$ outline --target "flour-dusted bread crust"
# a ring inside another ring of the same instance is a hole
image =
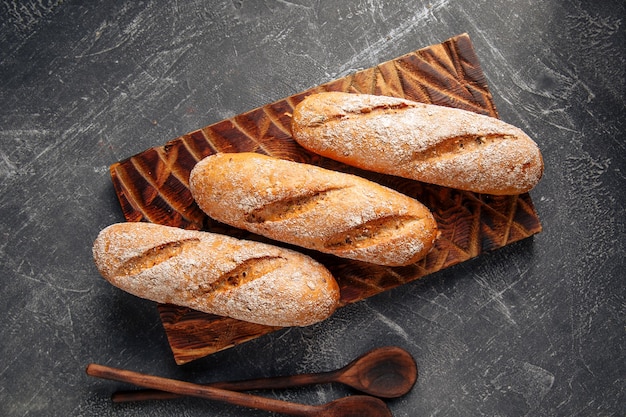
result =
[[[458,109],[419,103],[393,97],[335,92],[326,92],[308,96],[293,109],[292,133],[295,140],[306,149],[329,158],[364,169],[464,190],[497,195],[518,194],[529,191],[539,182],[543,172],[543,160],[539,149],[533,140],[520,129],[498,119]]]
[[[357,176],[333,171],[311,165],[284,160],[253,153],[223,153],[206,157],[193,168],[190,178],[190,191],[201,209],[214,219],[276,240],[338,256],[382,265],[395,266],[411,264],[424,257],[432,247],[437,235],[436,223],[430,211],[421,203],[407,196]]]
[[[187,307],[209,313],[271,326],[305,326],[324,320],[334,312],[339,302],[339,289],[335,280],[327,269],[309,257],[294,251],[258,242],[248,241],[212,233],[188,230],[142,222],[115,223],[101,231],[94,243],[93,252],[95,263],[102,276],[114,285],[134,295],[161,303],[168,303]]]

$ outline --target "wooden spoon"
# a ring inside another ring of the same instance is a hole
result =
[[[241,381],[211,383],[206,386],[236,391],[244,391],[262,389],[278,389],[322,383],[340,382],[364,393],[383,398],[396,398],[408,393],[415,383],[418,376],[417,366],[413,358],[407,351],[395,346],[386,346],[369,351],[342,368],[334,371],[287,376],[282,376]],[[116,391],[112,396],[113,402],[122,402],[148,400],[159,400],[181,397],[174,393],[152,390]]]
[[[341,398],[322,405],[308,405],[295,403],[242,393],[181,381],[149,375],[127,370],[118,369],[96,364],[89,364],[86,370],[87,374],[96,377],[130,383],[147,388],[171,392],[181,395],[191,396],[220,401],[236,405],[268,411],[303,417],[316,417],[322,415],[328,417],[392,417],[391,412],[384,402],[378,398],[364,395],[360,395]]]

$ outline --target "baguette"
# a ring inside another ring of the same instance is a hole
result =
[[[323,320],[333,313],[339,302],[339,287],[327,269],[309,257],[294,251],[258,242],[236,239],[231,237],[207,232],[193,231],[143,222],[115,223],[101,231],[94,243],[93,252],[95,263],[102,276],[112,284],[134,295],[161,303],[170,303],[209,313],[270,326],[306,326]]]
[[[253,153],[224,153],[210,156],[200,161],[190,174],[190,190],[199,207],[215,220],[279,241],[342,257],[388,266],[408,265],[424,257],[431,248],[437,235],[436,223],[428,208],[412,198],[357,176],[333,171],[314,166]]]
[[[521,130],[498,119],[463,110],[414,102],[392,97],[334,92],[326,92],[308,96],[294,108],[292,122],[292,136],[301,146],[315,153],[359,168],[464,190],[497,195],[518,194],[529,191],[538,183],[543,173],[543,160],[537,144]]]

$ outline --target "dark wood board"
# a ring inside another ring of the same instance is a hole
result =
[[[216,152],[257,152],[361,175],[414,197],[429,207],[436,218],[441,234],[433,250],[421,261],[411,266],[396,268],[378,266],[305,251],[329,268],[340,284],[342,305],[356,302],[473,258],[484,252],[497,249],[540,232],[541,225],[529,194],[506,196],[481,195],[358,170],[309,153],[294,142],[290,134],[290,115],[295,105],[307,95],[318,91],[343,91],[404,97],[416,101],[465,109],[494,117],[499,117],[469,36],[463,33],[442,43],[417,50],[394,59],[241,114],[189,133],[111,165],[111,177],[125,217],[129,221],[146,221],[172,226],[224,233],[238,237],[265,240],[256,236],[216,223],[199,210],[188,189],[189,172],[199,160]],[[159,305],[160,316],[176,361],[183,364],[280,329],[211,315],[172,305]]]

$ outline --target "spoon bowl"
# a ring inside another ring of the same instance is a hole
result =
[[[341,398],[320,406],[318,406],[320,415],[328,417],[392,417],[392,413],[383,401],[375,397],[359,395]]]
[[[408,352],[398,347],[390,346],[372,350],[358,358],[340,370],[337,380],[364,393],[383,398],[395,398],[406,394],[412,389],[418,377],[418,372],[416,362]]]

